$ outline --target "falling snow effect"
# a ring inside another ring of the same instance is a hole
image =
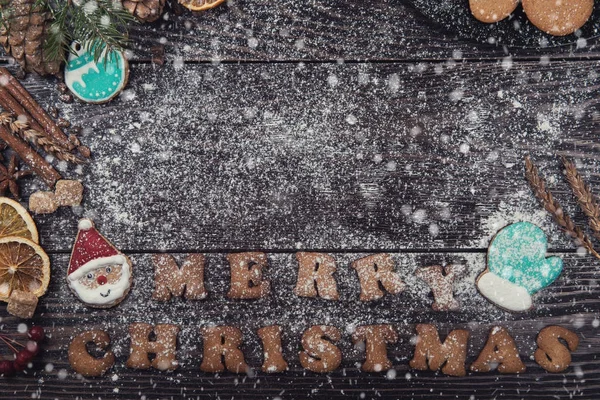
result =
[[[151,65],[135,65],[128,88],[114,103],[101,107],[61,104],[61,113],[87,128],[81,140],[94,150],[94,164],[73,169],[57,163],[66,175],[84,180],[87,191],[83,206],[43,220],[43,244],[68,253],[78,217],[91,217],[120,248],[129,249],[137,270],[134,289],[123,306],[107,311],[90,310],[75,301],[63,283],[68,254],[53,255],[54,285],[45,300],[53,312],[76,316],[78,329],[100,327],[110,333],[118,363],[103,380],[78,380],[64,359],[73,329],[59,324],[52,328],[54,360],[37,371],[28,388],[32,398],[46,398],[46,386],[67,383],[108,398],[122,396],[131,385],[140,386],[139,399],[153,399],[156,387],[169,387],[183,398],[196,398],[224,386],[267,388],[270,398],[293,399],[295,394],[271,390],[290,376],[203,375],[197,370],[202,346],[196,328],[210,324],[230,324],[242,327],[246,359],[254,368],[261,365],[262,353],[255,329],[268,324],[281,324],[284,330],[284,353],[295,373],[304,378],[297,361],[300,335],[311,324],[331,324],[342,330],[343,367],[330,376],[310,376],[314,398],[348,381],[356,398],[379,398],[378,386],[388,382],[420,388],[444,376],[406,370],[414,347],[414,323],[434,322],[444,334],[456,327],[472,330],[470,357],[483,345],[489,328],[495,324],[514,327],[521,353],[529,356],[535,349],[535,333],[550,322],[597,333],[600,324],[595,307],[585,302],[599,295],[595,264],[561,233],[534,199],[522,177],[522,155],[532,153],[563,200],[568,200],[554,151],[583,151],[581,144],[595,140],[600,119],[591,88],[598,88],[598,68],[572,66],[540,53],[539,60],[524,62],[503,53],[496,63],[463,63],[473,52],[473,45],[447,45],[451,38],[440,36],[440,49],[431,49],[400,33],[394,13],[377,13],[380,26],[393,28],[360,37],[342,28],[339,43],[326,49],[297,24],[276,21],[283,29],[269,29],[269,19],[235,22],[232,12],[185,20],[169,15],[163,24],[186,30],[185,34],[160,29],[146,33],[148,39],[168,46],[167,65],[161,69]],[[485,250],[494,234],[503,227],[517,221],[530,221],[541,227],[548,236],[551,250],[576,250],[564,256],[565,270],[559,281],[535,298],[538,306],[530,316],[518,317],[495,308],[477,293],[474,281],[486,265]],[[165,305],[150,300],[153,285],[150,255],[137,254],[147,249],[208,251],[206,276],[209,299],[197,302],[173,301]],[[139,322],[180,324],[180,370],[173,374],[133,373],[122,365],[129,352],[126,325]],[[270,298],[247,304],[226,300],[229,276],[222,249],[274,249],[265,278],[274,282]],[[336,249],[337,277],[341,299],[337,302],[298,298],[292,293],[297,273],[293,250]],[[349,263],[366,254],[351,251],[390,249],[407,291],[370,305],[358,301],[358,280]],[[414,0],[416,6],[429,5],[426,16],[436,14],[451,36],[456,32],[494,46],[501,54],[506,41],[549,49],[567,39],[542,40],[524,24],[504,24],[476,31],[464,30],[462,15],[450,13],[457,2],[442,2],[437,6]],[[364,357],[364,346],[353,346],[350,337],[357,325],[391,322],[398,330],[401,340],[388,348],[395,369],[370,375],[356,372]],[[455,295],[462,305],[460,313],[433,314],[428,287],[413,275],[418,266],[451,263],[465,264],[469,273],[456,283]],[[405,56],[412,60],[448,57],[441,61],[391,64],[355,64],[342,60],[353,56],[357,42],[377,57]],[[264,56],[274,58],[308,59],[323,55],[334,63],[231,64],[223,61]],[[580,366],[565,374],[565,389],[576,397],[592,367]],[[571,49],[575,52],[594,51],[593,32],[583,32]],[[588,158],[580,167],[598,188],[598,162]],[[351,4],[339,15],[358,15],[366,11]],[[267,15],[278,7],[245,4]],[[54,105],[58,94],[46,91],[41,98]],[[306,4],[289,6],[291,15],[304,12]],[[370,388],[357,387],[358,378],[373,380]],[[41,188],[41,183],[31,180],[25,194]],[[455,249],[444,253],[419,252],[428,249]],[[498,35],[505,29],[517,30],[515,35]],[[206,30],[225,33],[201,36]],[[185,62],[201,58],[208,63]]]

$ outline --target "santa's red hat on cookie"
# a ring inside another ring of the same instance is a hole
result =
[[[102,235],[98,231],[90,219],[81,219],[78,225],[78,234],[72,252],[68,270],[67,279],[69,287],[79,298],[83,302],[92,307],[105,308],[114,306],[124,299],[130,289],[132,281],[132,264],[128,257],[120,252]]]

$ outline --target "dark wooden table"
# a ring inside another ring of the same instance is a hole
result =
[[[61,168],[66,176],[83,180],[86,190],[83,206],[36,218],[42,242],[52,259],[52,281],[32,323],[47,327],[50,336],[42,356],[28,375],[0,380],[2,399],[254,399],[351,398],[544,399],[597,398],[600,385],[600,294],[598,260],[578,254],[537,203],[524,180],[523,157],[529,153],[548,179],[552,190],[579,224],[586,223],[564,181],[558,155],[570,156],[596,192],[600,184],[600,6],[579,37],[550,38],[530,26],[522,12],[497,25],[483,25],[470,18],[466,1],[390,0],[236,0],[206,13],[170,12],[162,22],[134,27],[130,84],[121,97],[104,106],[59,103],[54,80],[30,76],[23,82],[44,107],[59,106],[61,115],[86,128],[81,140],[92,148],[95,160],[82,168]],[[485,251],[494,232],[518,219],[536,222],[548,234],[551,251],[562,257],[566,266],[558,281],[535,297],[536,308],[524,314],[505,313],[483,299],[474,288],[474,279],[485,267]],[[507,327],[516,340],[528,371],[520,375],[470,373],[463,379],[409,369],[415,323],[434,322],[443,336],[456,327],[471,330],[468,361],[475,360],[492,325]],[[134,289],[125,302],[111,310],[91,310],[74,299],[64,280],[79,217],[92,217],[100,230],[133,259],[135,266]],[[204,301],[173,300],[165,305],[151,300],[154,276],[150,256],[160,251],[178,256],[198,251],[207,255],[206,281],[210,296]],[[173,373],[128,370],[124,365],[129,349],[127,327],[132,322],[180,324],[179,369]],[[213,323],[240,326],[244,334],[244,350],[248,363],[258,369],[254,375],[208,374],[199,371],[202,350],[199,327]],[[230,273],[224,255],[239,250],[267,251],[274,295],[259,301],[233,301],[226,298]],[[389,251],[408,286],[407,292],[365,305],[358,300],[358,280],[349,263],[362,255]],[[294,253],[300,249],[330,252],[337,260],[340,302],[299,298],[292,293],[297,273]],[[73,335],[90,328],[105,329],[111,336],[118,363],[104,378],[79,378],[69,367],[66,350]],[[332,324],[342,331],[343,368],[323,376],[302,370],[297,357],[302,331],[314,324]],[[389,347],[395,373],[364,373],[357,367],[364,355],[351,344],[350,333],[356,325],[387,322],[397,327],[401,341]],[[576,331],[582,341],[567,372],[548,374],[532,360],[537,331],[554,323]],[[459,312],[433,312],[427,286],[413,276],[415,268],[441,262],[466,264],[470,273],[458,283]],[[270,376],[259,371],[262,354],[256,329],[274,323],[282,325],[284,351],[291,371]],[[163,43],[167,62],[163,67],[151,63],[150,47]],[[0,310],[3,332],[15,332],[20,321]],[[35,178],[24,188],[24,200],[44,184]]]

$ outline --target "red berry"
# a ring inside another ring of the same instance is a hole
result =
[[[24,349],[25,350],[20,350],[17,354],[15,360],[16,363],[21,364],[26,366],[33,358],[34,354],[28,350]]]
[[[6,377],[14,375],[15,371],[14,367],[13,362],[6,360],[2,360],[4,361],[0,361],[0,375],[6,376]]]
[[[29,330],[28,334],[29,338],[37,342],[41,342],[45,337],[45,333],[43,327],[39,326],[34,326]]]
[[[24,370],[27,366],[27,364],[22,364],[18,362],[16,360],[12,363],[15,371],[20,372]]]
[[[26,343],[26,347],[27,351],[31,352],[33,355],[34,356],[38,354],[40,349],[39,350],[39,346],[37,342],[31,340]]]

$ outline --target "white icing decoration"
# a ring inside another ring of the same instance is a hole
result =
[[[85,264],[77,270],[68,276],[68,282],[69,286],[76,294],[82,302],[91,305],[112,305],[122,298],[128,290],[130,286],[131,270],[131,266],[127,258],[122,255],[117,255],[93,260]],[[79,280],[84,274],[77,274],[77,273],[85,267],[86,273],[99,268],[109,265],[114,265],[119,263],[122,267],[121,277],[117,283],[101,285],[95,291],[82,284]],[[107,294],[110,289],[109,295],[105,296],[100,294]]]
[[[115,50],[109,52],[106,47],[102,52],[98,61],[94,61],[94,48],[74,41],[71,47],[74,53],[69,54],[69,58],[64,70],[65,82],[70,91],[78,98],[84,101],[93,102],[101,102],[108,101],[118,93],[126,84],[128,63],[124,56],[123,52]]]
[[[74,83],[79,83],[82,87],[86,88],[86,84],[83,78],[84,74],[89,73],[90,70],[94,70],[97,74],[100,72],[96,64],[92,63],[88,63],[83,67],[78,70],[72,71],[65,75],[66,84],[70,87],[74,87]]]
[[[81,230],[87,230],[92,228],[93,224],[93,223],[90,219],[84,218],[86,219],[81,219],[78,224],[78,229]]]
[[[100,72],[96,64],[92,62],[87,62],[84,67],[80,67],[76,70],[71,70],[65,74],[65,82],[69,87],[73,87],[74,83],[78,83],[85,88],[86,84],[83,79],[83,75],[91,69],[98,73]],[[87,51],[84,46],[80,46],[78,51],[74,43],[71,48],[76,54],[69,53],[68,61],[70,62],[79,58],[83,56]]]
[[[526,289],[496,275],[490,272],[486,271],[477,279],[477,286],[482,295],[492,302],[507,310],[516,312],[529,310],[532,306],[532,300],[530,295]]]
[[[89,272],[93,271],[101,267],[108,265],[120,264],[125,264],[127,260],[123,255],[119,254],[117,255],[94,259],[89,261],[81,266],[70,274],[68,276],[68,280],[78,280]]]

